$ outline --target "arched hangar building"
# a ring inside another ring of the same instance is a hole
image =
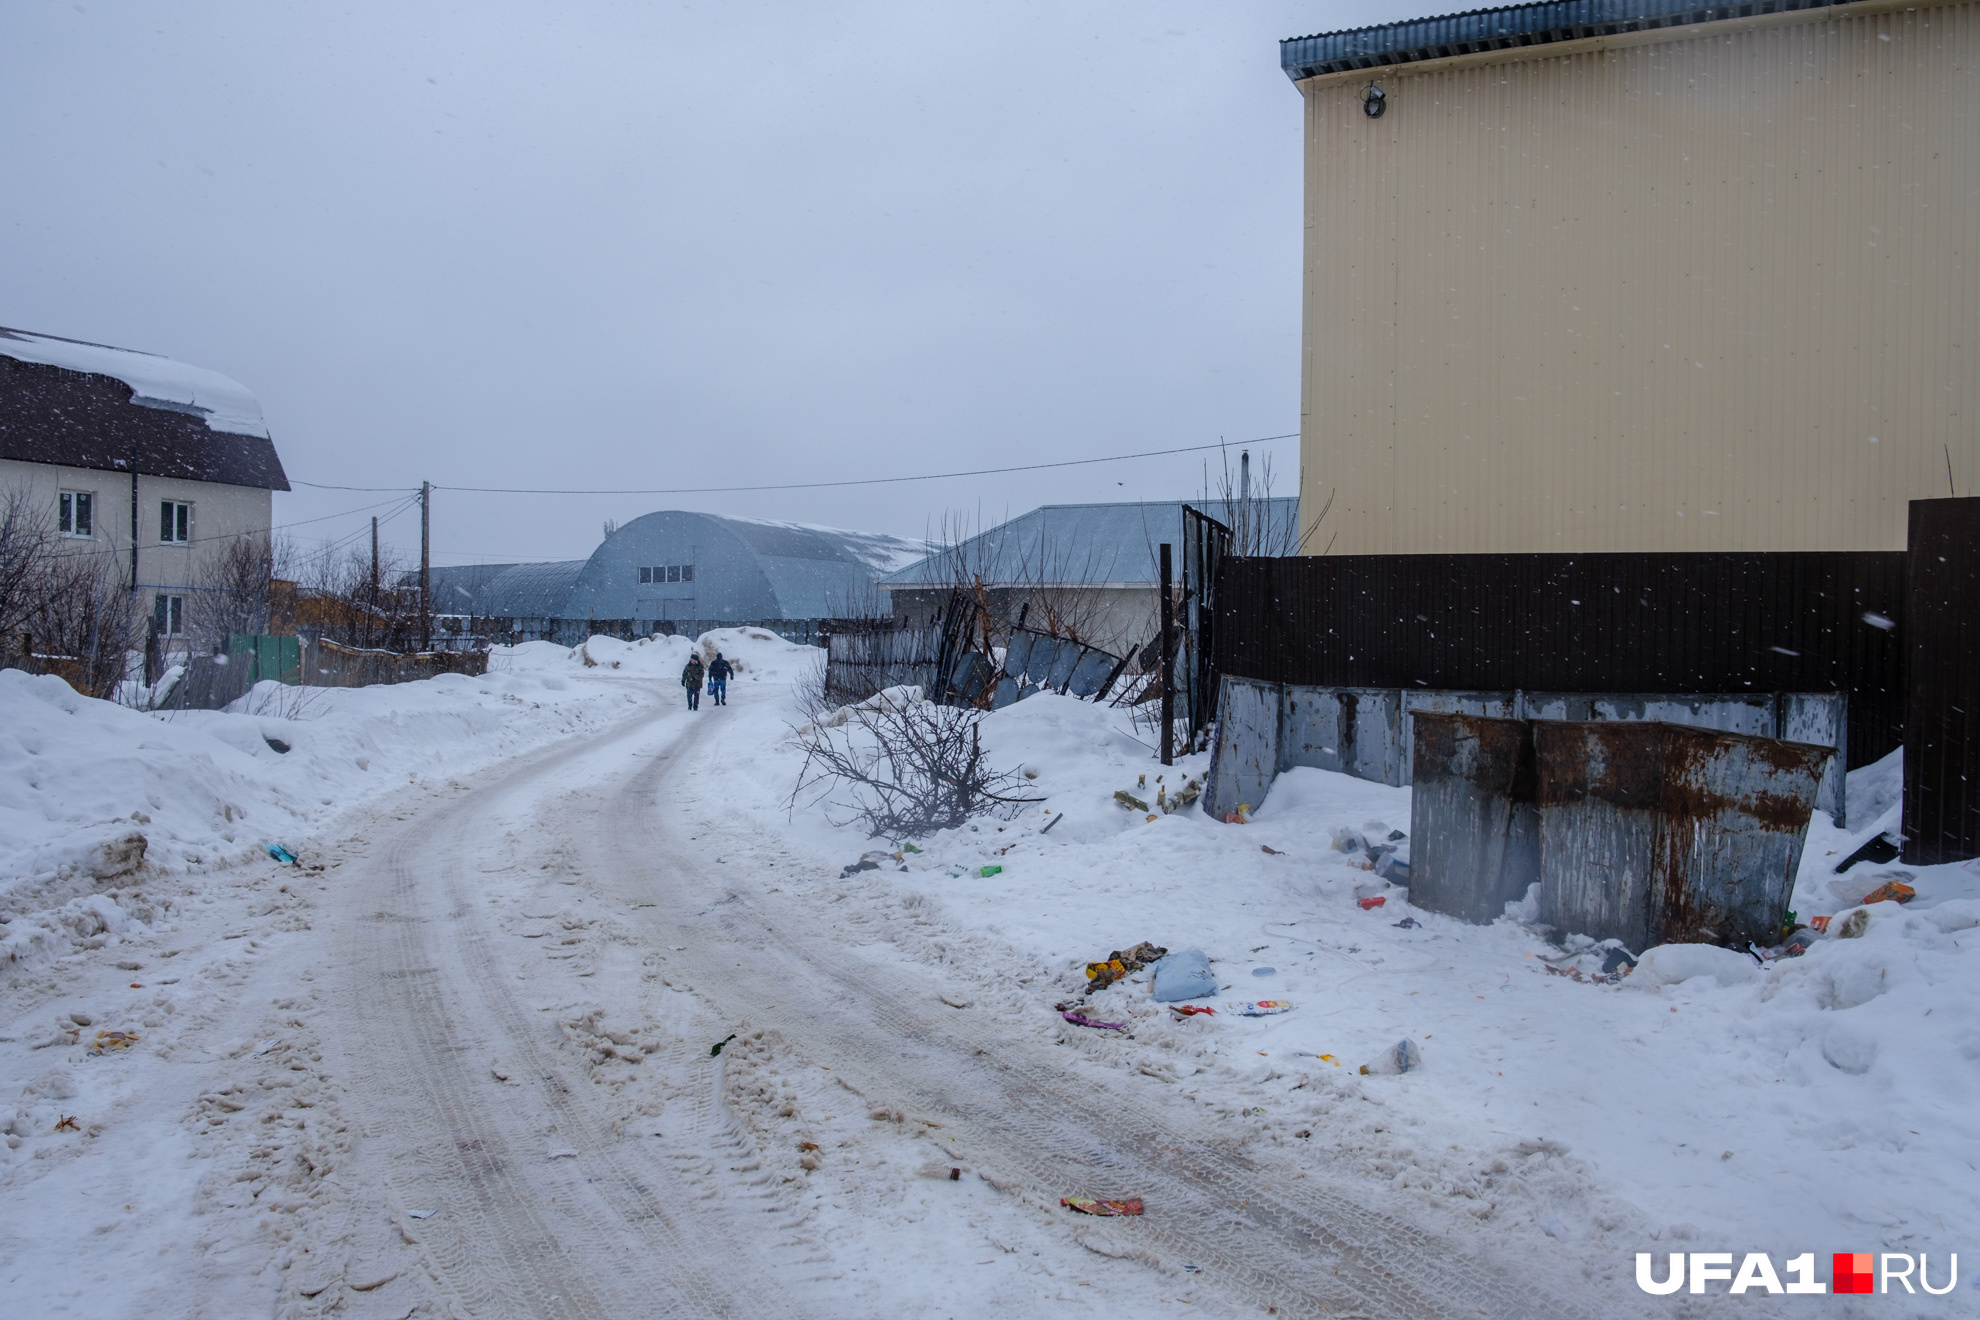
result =
[[[587,560],[452,567],[432,569],[433,609],[504,641],[543,639],[572,645],[594,633],[634,636],[657,632],[695,635],[711,627],[757,625],[793,640],[812,641],[825,621],[878,613],[880,601],[874,583],[885,574],[926,554],[926,545],[889,535],[678,511],[660,511],[636,518],[613,530]]]

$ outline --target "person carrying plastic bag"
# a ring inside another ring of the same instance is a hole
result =
[[[726,706],[726,683],[732,673],[732,667],[719,650],[707,671],[707,692],[717,706]]]

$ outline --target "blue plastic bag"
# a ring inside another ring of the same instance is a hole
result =
[[[1214,996],[1217,990],[1216,980],[1203,951],[1191,949],[1168,955],[1155,964],[1153,970],[1153,998],[1158,1002],[1173,1002]]]

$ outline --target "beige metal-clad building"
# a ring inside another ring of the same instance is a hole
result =
[[[1649,0],[1568,0],[1291,40],[1281,60],[1306,100],[1306,214],[1301,507],[1307,520],[1326,510],[1312,553],[1903,550],[1909,499],[1980,493],[1980,5],[1761,3],[1708,9]]]

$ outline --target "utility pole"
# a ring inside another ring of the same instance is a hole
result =
[[[1160,691],[1161,721],[1160,760],[1164,766],[1173,765],[1174,740],[1173,735],[1174,604],[1172,592],[1172,548],[1170,543],[1160,543],[1159,550],[1161,655]]]
[[[421,652],[430,650],[431,639],[430,584],[430,503],[431,483],[423,481],[420,495],[421,517],[420,610],[421,614]]]
[[[367,605],[369,613],[365,621],[364,634],[367,647],[376,643],[375,631],[378,613],[379,568],[378,519],[374,514],[371,519],[371,562],[369,583],[370,587]]]

